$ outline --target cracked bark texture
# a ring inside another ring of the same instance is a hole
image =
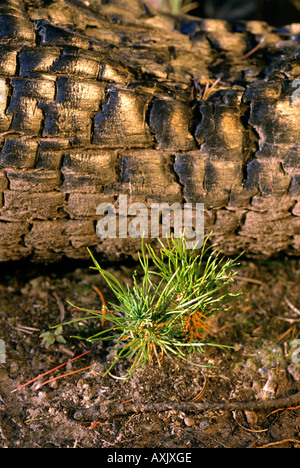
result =
[[[289,255],[300,255],[300,166],[299,162],[300,98],[293,100],[293,80],[300,77],[299,25],[295,24],[276,29],[265,23],[255,21],[232,23],[226,21],[157,14],[139,0],[0,0],[0,261],[26,259],[51,262],[65,258],[88,258],[87,247],[93,248],[112,260],[135,255],[140,246],[140,239],[100,240],[96,234],[97,206],[105,201],[117,205],[118,194],[127,194],[132,202],[205,203],[205,233],[213,232],[212,239],[225,254],[234,255],[244,250],[249,257],[267,258],[283,252]],[[222,78],[208,99],[203,100],[204,80]],[[263,43],[254,54],[246,55],[263,38]],[[201,76],[203,85],[193,85]]]

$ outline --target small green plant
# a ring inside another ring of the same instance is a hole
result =
[[[56,327],[55,327],[54,331],[49,331],[43,332],[40,336],[43,340],[47,348],[56,342],[60,343],[65,344],[66,342],[65,338],[62,335],[63,331],[63,327],[61,325]]]
[[[126,378],[130,377],[137,368],[154,359],[160,364],[164,355],[174,355],[191,362],[187,357],[187,352],[202,351],[205,346],[222,346],[205,340],[206,336],[211,333],[210,319],[213,314],[239,294],[230,293],[228,289],[236,273],[232,268],[239,264],[235,260],[225,259],[211,247],[207,247],[207,238],[200,253],[195,250],[188,250],[185,238],[174,239],[172,236],[166,245],[161,244],[161,250],[157,255],[152,247],[143,243],[139,259],[143,274],[139,281],[136,271],[133,277],[133,287],[124,286],[109,272],[103,269],[90,252],[94,264],[91,268],[97,270],[105,280],[116,297],[117,302],[109,304],[109,309],[105,304],[102,312],[77,308],[88,315],[67,323],[72,323],[86,319],[105,319],[111,323],[111,327],[100,331],[86,339],[91,343],[107,340],[116,340],[118,345],[117,354],[114,361],[107,371],[108,373],[120,359],[125,358],[132,362]],[[149,269],[149,261],[156,269]],[[203,259],[208,255],[207,261]]]

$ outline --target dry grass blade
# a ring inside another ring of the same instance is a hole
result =
[[[57,303],[60,313],[60,322],[63,322],[65,318],[65,308],[63,303],[61,299],[55,291],[54,290],[53,295]]]
[[[236,415],[236,411],[234,411],[232,412],[234,420],[238,425],[240,427],[245,430],[249,432],[256,433],[266,432],[270,429],[258,429],[258,430],[245,427],[245,426],[238,421]]]
[[[256,284],[264,286],[263,285],[265,284],[261,281],[253,278],[250,278],[242,276],[236,275],[235,278],[237,280],[239,280],[247,282]]]
[[[277,441],[262,445],[263,446],[259,446],[256,448],[266,448],[271,447],[276,445],[280,445],[284,443],[290,442],[295,443],[300,445],[300,440],[298,439],[282,439],[284,440]]]
[[[207,83],[204,90],[201,98],[203,99],[201,100],[207,100],[210,96],[221,79],[222,78],[217,78],[214,83],[210,85],[210,83]]]
[[[296,328],[294,324],[292,327],[291,327],[286,331],[278,336],[275,341],[277,342],[275,343],[278,343],[284,338],[291,332]]]
[[[198,394],[189,401],[195,402],[198,402],[203,396],[205,392],[206,389],[207,379],[205,374],[202,370],[202,374],[204,378],[204,382],[202,388]]]
[[[252,55],[262,46],[265,41],[267,37],[267,35],[265,35],[260,39],[259,43],[256,46],[243,56],[242,57],[241,56],[239,60],[244,60],[248,58]]]

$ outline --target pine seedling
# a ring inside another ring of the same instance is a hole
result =
[[[101,312],[77,308],[89,315],[82,318],[74,320],[69,323],[85,319],[104,319],[112,324],[109,329],[103,329],[86,339],[91,343],[108,340],[117,340],[117,355],[106,373],[110,372],[120,359],[125,358],[130,361],[131,366],[126,376],[127,379],[140,367],[154,360],[160,365],[164,355],[174,355],[189,362],[187,352],[202,351],[205,346],[224,346],[204,340],[208,334],[212,334],[210,320],[213,314],[239,294],[229,293],[228,289],[236,273],[232,270],[237,264],[235,260],[226,260],[211,248],[207,246],[207,238],[199,254],[196,250],[189,250],[184,236],[177,239],[173,237],[167,241],[167,245],[162,244],[158,255],[151,246],[142,244],[139,260],[142,270],[142,276],[139,281],[136,271],[133,276],[133,287],[123,286],[116,277],[102,268],[90,252],[94,264],[91,268],[97,270],[105,280],[118,301],[104,307]],[[149,262],[154,265],[155,270],[149,269]]]
[[[193,250],[188,250],[185,238],[181,236],[177,241],[173,237],[167,240],[167,246],[163,246],[158,256],[151,246],[146,246],[149,254],[157,269],[155,273],[165,282],[169,282],[170,288],[174,287],[176,307],[167,313],[176,316],[177,329],[179,336],[183,341],[196,342],[202,341],[207,334],[211,334],[211,318],[215,312],[222,308],[235,297],[239,295],[228,292],[229,287],[237,272],[232,269],[238,265],[237,260],[226,259],[213,249],[214,245],[207,247],[208,237],[205,241],[200,254]]]

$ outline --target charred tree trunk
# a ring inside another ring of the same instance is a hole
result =
[[[235,254],[243,250],[250,256],[268,257],[283,252],[293,255],[300,255],[300,166],[299,162],[300,100],[294,80],[300,77],[299,24],[275,29],[265,23],[253,21],[233,24],[220,20],[198,19],[186,16],[175,17],[154,13],[139,0],[89,0],[2,0],[0,4],[0,125],[1,139],[0,172],[0,261],[28,258],[35,261],[55,261],[63,257],[86,258],[88,246],[112,258],[135,254],[140,244],[139,240],[128,239],[100,240],[96,233],[97,207],[102,202],[116,203],[119,194],[129,194],[131,202],[203,202],[205,206],[205,232],[213,232],[212,239],[225,254]]]

